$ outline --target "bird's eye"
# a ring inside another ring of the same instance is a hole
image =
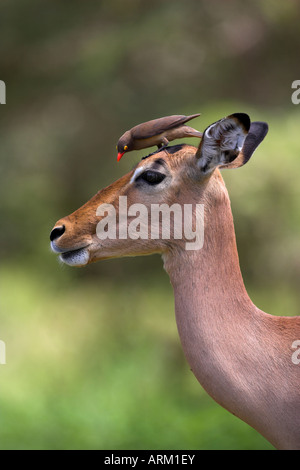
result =
[[[151,185],[156,185],[160,183],[165,179],[166,175],[163,174],[156,171],[150,170],[143,172],[137,179],[136,181],[142,180],[146,182]]]
[[[124,151],[127,151],[128,150],[128,146],[126,144],[124,147]]]

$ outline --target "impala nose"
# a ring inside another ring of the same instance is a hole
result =
[[[51,242],[56,240],[62,236],[64,234],[65,230],[65,225],[60,225],[62,226],[58,226],[53,229],[50,234],[50,240]]]

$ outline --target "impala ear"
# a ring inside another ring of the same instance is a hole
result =
[[[228,164],[219,166],[222,169],[231,169],[238,168],[242,166],[247,163],[258,146],[263,140],[268,132],[268,124],[264,122],[252,122],[250,128],[249,132],[245,140],[243,147],[241,151],[235,160]]]
[[[209,126],[205,131],[196,154],[197,163],[203,173],[209,173],[219,166],[226,167],[234,161],[239,155],[243,147],[250,128],[250,119],[248,115],[244,113],[236,113],[224,118]]]

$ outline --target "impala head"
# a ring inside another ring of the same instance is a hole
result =
[[[164,203],[169,208],[177,209],[187,204],[192,207],[193,215],[197,214],[197,207],[204,205],[206,211],[210,212],[217,207],[217,201],[220,194],[224,194],[224,184],[218,168],[238,168],[247,162],[255,149],[267,133],[267,125],[263,123],[251,123],[247,114],[238,113],[227,117],[209,126],[204,133],[199,148],[187,145],[169,147],[141,160],[133,170],[106,188],[101,190],[87,203],[70,215],[59,220],[54,227],[50,235],[52,251],[59,254],[63,262],[72,266],[82,266],[101,259],[157,253],[164,253],[170,250],[183,249],[187,240],[185,232],[180,228],[181,237],[176,234],[178,227],[174,226],[168,233],[167,237],[162,237],[162,220],[158,217],[153,223],[151,210]],[[195,228],[195,221],[193,217],[193,228]]]

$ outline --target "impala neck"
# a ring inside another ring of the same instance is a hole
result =
[[[204,227],[204,244],[202,249],[193,251],[179,250],[164,256],[164,266],[170,277],[174,291],[176,318],[178,328],[184,351],[195,375],[204,386],[211,367],[211,361],[218,362],[222,371],[226,368],[224,362],[230,360],[230,356],[225,357],[223,352],[222,357],[215,357],[221,344],[225,347],[230,344],[229,348],[238,349],[243,346],[238,344],[245,325],[253,315],[259,312],[248,296],[244,284],[240,268],[233,222],[229,198],[226,190],[223,186],[220,196],[216,199],[214,207],[205,208]],[[217,397],[212,393],[215,399],[219,401]],[[220,378],[213,375],[213,379]]]
[[[245,288],[240,268],[233,221],[229,197],[224,185],[221,192],[215,203],[214,209],[210,206],[205,207],[204,226],[204,244],[201,250],[178,250],[164,256],[164,266],[170,277],[176,295],[176,303],[182,305],[185,311],[188,306],[192,309],[205,315],[211,314],[215,317],[228,309],[228,320],[235,317],[245,310],[248,311],[256,308],[249,298]]]
[[[217,197],[214,204],[206,207],[204,226],[204,247],[197,251],[177,250],[164,256],[164,266],[169,275],[174,289],[176,320],[183,349],[192,371],[205,390],[221,405],[255,428],[275,445],[277,444],[276,425],[272,426],[271,422],[276,420],[281,413],[280,390],[267,411],[265,404],[269,399],[270,392],[275,386],[284,389],[285,371],[290,366],[282,364],[282,369],[273,369],[268,376],[265,371],[270,369],[270,356],[279,354],[276,333],[271,317],[258,309],[251,301],[246,291],[240,269],[230,203],[226,189],[221,187],[221,196]],[[271,345],[267,347],[268,338],[272,338]]]

